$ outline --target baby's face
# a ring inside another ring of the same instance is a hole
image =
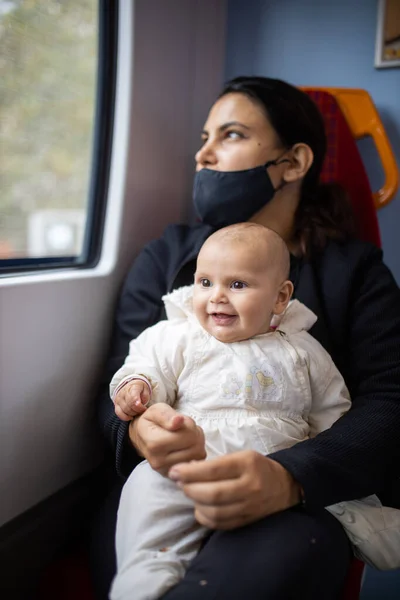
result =
[[[193,299],[194,312],[202,327],[211,335],[222,342],[238,342],[269,331],[271,319],[280,297],[280,288],[283,282],[279,277],[279,270],[253,247],[233,241],[222,243],[209,241],[202,249],[198,257]]]

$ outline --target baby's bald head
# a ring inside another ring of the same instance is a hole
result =
[[[272,230],[258,224],[247,222],[233,225],[224,228],[217,231],[208,238],[204,244],[202,250],[209,250],[211,245],[222,246],[231,244],[238,245],[243,244],[247,250],[251,250],[254,258],[254,263],[258,264],[259,268],[267,268],[269,272],[273,271],[281,282],[289,277],[290,267],[290,255],[286,244],[280,236]],[[215,255],[217,260],[218,254]]]
[[[224,228],[211,235],[203,245],[198,256],[193,295],[193,305],[195,314],[199,322],[207,332],[222,342],[235,342],[249,339],[254,336],[270,332],[272,315],[281,315],[286,309],[293,291],[293,284],[288,281],[290,258],[286,245],[276,233],[260,225],[251,223],[241,223]]]

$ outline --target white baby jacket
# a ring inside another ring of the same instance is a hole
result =
[[[178,289],[164,297],[168,320],[160,322],[147,330],[130,343],[130,350],[124,365],[113,378],[110,387],[111,397],[119,384],[135,375],[143,375],[152,382],[153,393],[151,403],[167,402],[180,412],[193,418],[204,430],[208,458],[245,449],[252,449],[264,454],[288,447],[315,435],[328,428],[350,408],[349,394],[342,377],[327,352],[307,331],[316,321],[315,314],[296,300],[290,302],[275,331],[256,336],[249,340],[232,343],[223,343],[210,336],[199,324],[193,312],[192,303],[193,285]],[[356,556],[380,569],[400,568],[400,510],[383,506],[375,495],[363,499],[344,502],[327,508],[343,525],[352,543]]]
[[[342,377],[327,352],[307,331],[316,321],[315,314],[296,300],[290,302],[276,330],[256,336],[249,340],[231,343],[220,342],[207,333],[199,324],[193,312],[192,303],[193,286],[185,286],[164,297],[168,320],[162,321],[146,330],[130,344],[129,354],[124,365],[113,377],[110,388],[111,396],[119,384],[133,375],[142,375],[150,380],[153,388],[151,403],[162,402],[170,404],[178,411],[193,418],[205,433],[207,456],[211,457],[249,448],[265,454],[291,446],[328,428],[350,408],[349,394]]]

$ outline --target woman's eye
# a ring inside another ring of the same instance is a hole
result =
[[[210,280],[206,278],[202,278],[200,281],[201,286],[205,288],[211,287],[211,282]]]
[[[233,289],[240,290],[246,288],[247,286],[244,282],[240,281],[235,281],[231,284],[231,288]]]
[[[226,137],[229,139],[235,140],[238,139],[243,139],[244,135],[236,131],[229,131],[226,133]]]

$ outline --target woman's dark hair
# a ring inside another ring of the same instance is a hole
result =
[[[232,93],[244,94],[261,106],[284,147],[289,148],[298,143],[306,143],[314,153],[313,163],[303,181],[300,202],[295,217],[295,236],[303,253],[308,256],[316,249],[322,249],[329,239],[344,241],[354,234],[354,220],[351,206],[347,193],[339,184],[320,184],[319,179],[326,152],[327,143],[323,118],[317,106],[307,94],[295,87],[281,80],[262,77],[239,77],[228,81],[219,97]]]

